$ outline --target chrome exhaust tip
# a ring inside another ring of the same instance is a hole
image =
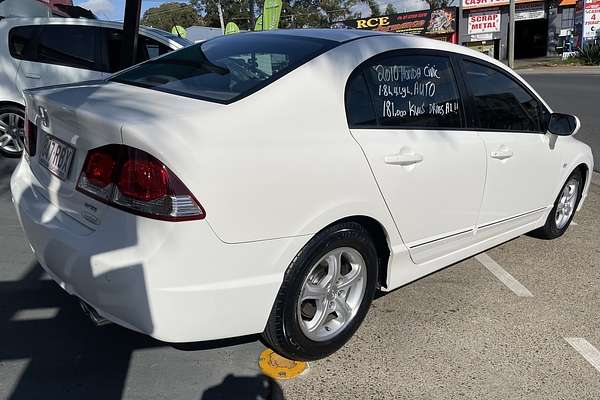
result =
[[[103,317],[91,306],[85,302],[81,300],[80,301],[80,305],[83,311],[97,327],[107,325],[111,323],[112,322]]]

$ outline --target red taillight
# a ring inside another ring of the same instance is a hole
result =
[[[167,167],[154,157],[140,150],[125,145],[108,145],[89,151],[80,177],[77,186],[78,190],[105,203],[130,212],[152,218],[174,221],[201,219],[205,217],[204,210],[188,189]]]
[[[143,201],[151,201],[168,195],[169,179],[169,175],[166,167],[156,160],[151,160],[135,159],[126,161],[123,165],[120,172],[117,184],[119,191],[124,195],[136,200]]]
[[[100,188],[104,188],[112,183],[112,179],[117,160],[115,159],[115,155],[108,152],[100,151],[96,151],[89,154],[85,167],[84,172],[90,184]]]
[[[30,156],[34,156],[36,152],[37,134],[37,127],[34,123],[27,119],[24,129],[25,130],[24,135],[24,147],[26,151]]]

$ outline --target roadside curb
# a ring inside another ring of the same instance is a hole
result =
[[[591,181],[592,185],[593,184],[600,186],[600,173],[598,172],[593,171]]]
[[[550,74],[563,73],[583,73],[581,74],[590,73],[596,74],[600,73],[600,66],[568,66],[558,65],[554,66],[542,65],[525,65],[523,66],[515,67],[514,71],[518,73],[546,73]]]

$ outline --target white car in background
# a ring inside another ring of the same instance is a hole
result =
[[[562,236],[587,195],[593,163],[590,147],[571,137],[580,127],[577,117],[554,113],[524,80],[499,62],[467,48],[416,36],[347,30],[282,30],[223,36],[174,52],[119,73],[106,81],[27,92],[26,152],[10,181],[19,220],[40,264],[65,290],[83,300],[96,320],[106,319],[167,342],[189,342],[260,333],[271,347],[288,358],[307,360],[321,358],[339,349],[353,334],[365,316],[376,290],[388,291],[528,232],[547,239]]]
[[[22,93],[25,89],[90,80],[103,79],[120,69],[122,23],[79,18],[21,18],[9,17],[0,20],[0,155],[19,157],[23,148],[18,138],[22,137],[24,101]],[[136,61],[139,63],[191,44],[186,40],[157,29],[141,28]]]

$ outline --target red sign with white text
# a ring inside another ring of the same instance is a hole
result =
[[[462,0],[462,8],[465,9],[483,8],[487,7],[502,6],[509,4],[509,0]],[[540,0],[516,0],[516,4],[534,2],[538,1]]]
[[[587,39],[591,39],[595,38],[600,37],[600,0],[584,0],[584,15],[583,32],[583,36]]]
[[[468,19],[468,34],[492,33],[500,31],[500,25],[501,15],[499,9],[495,9],[479,12],[470,12]]]

